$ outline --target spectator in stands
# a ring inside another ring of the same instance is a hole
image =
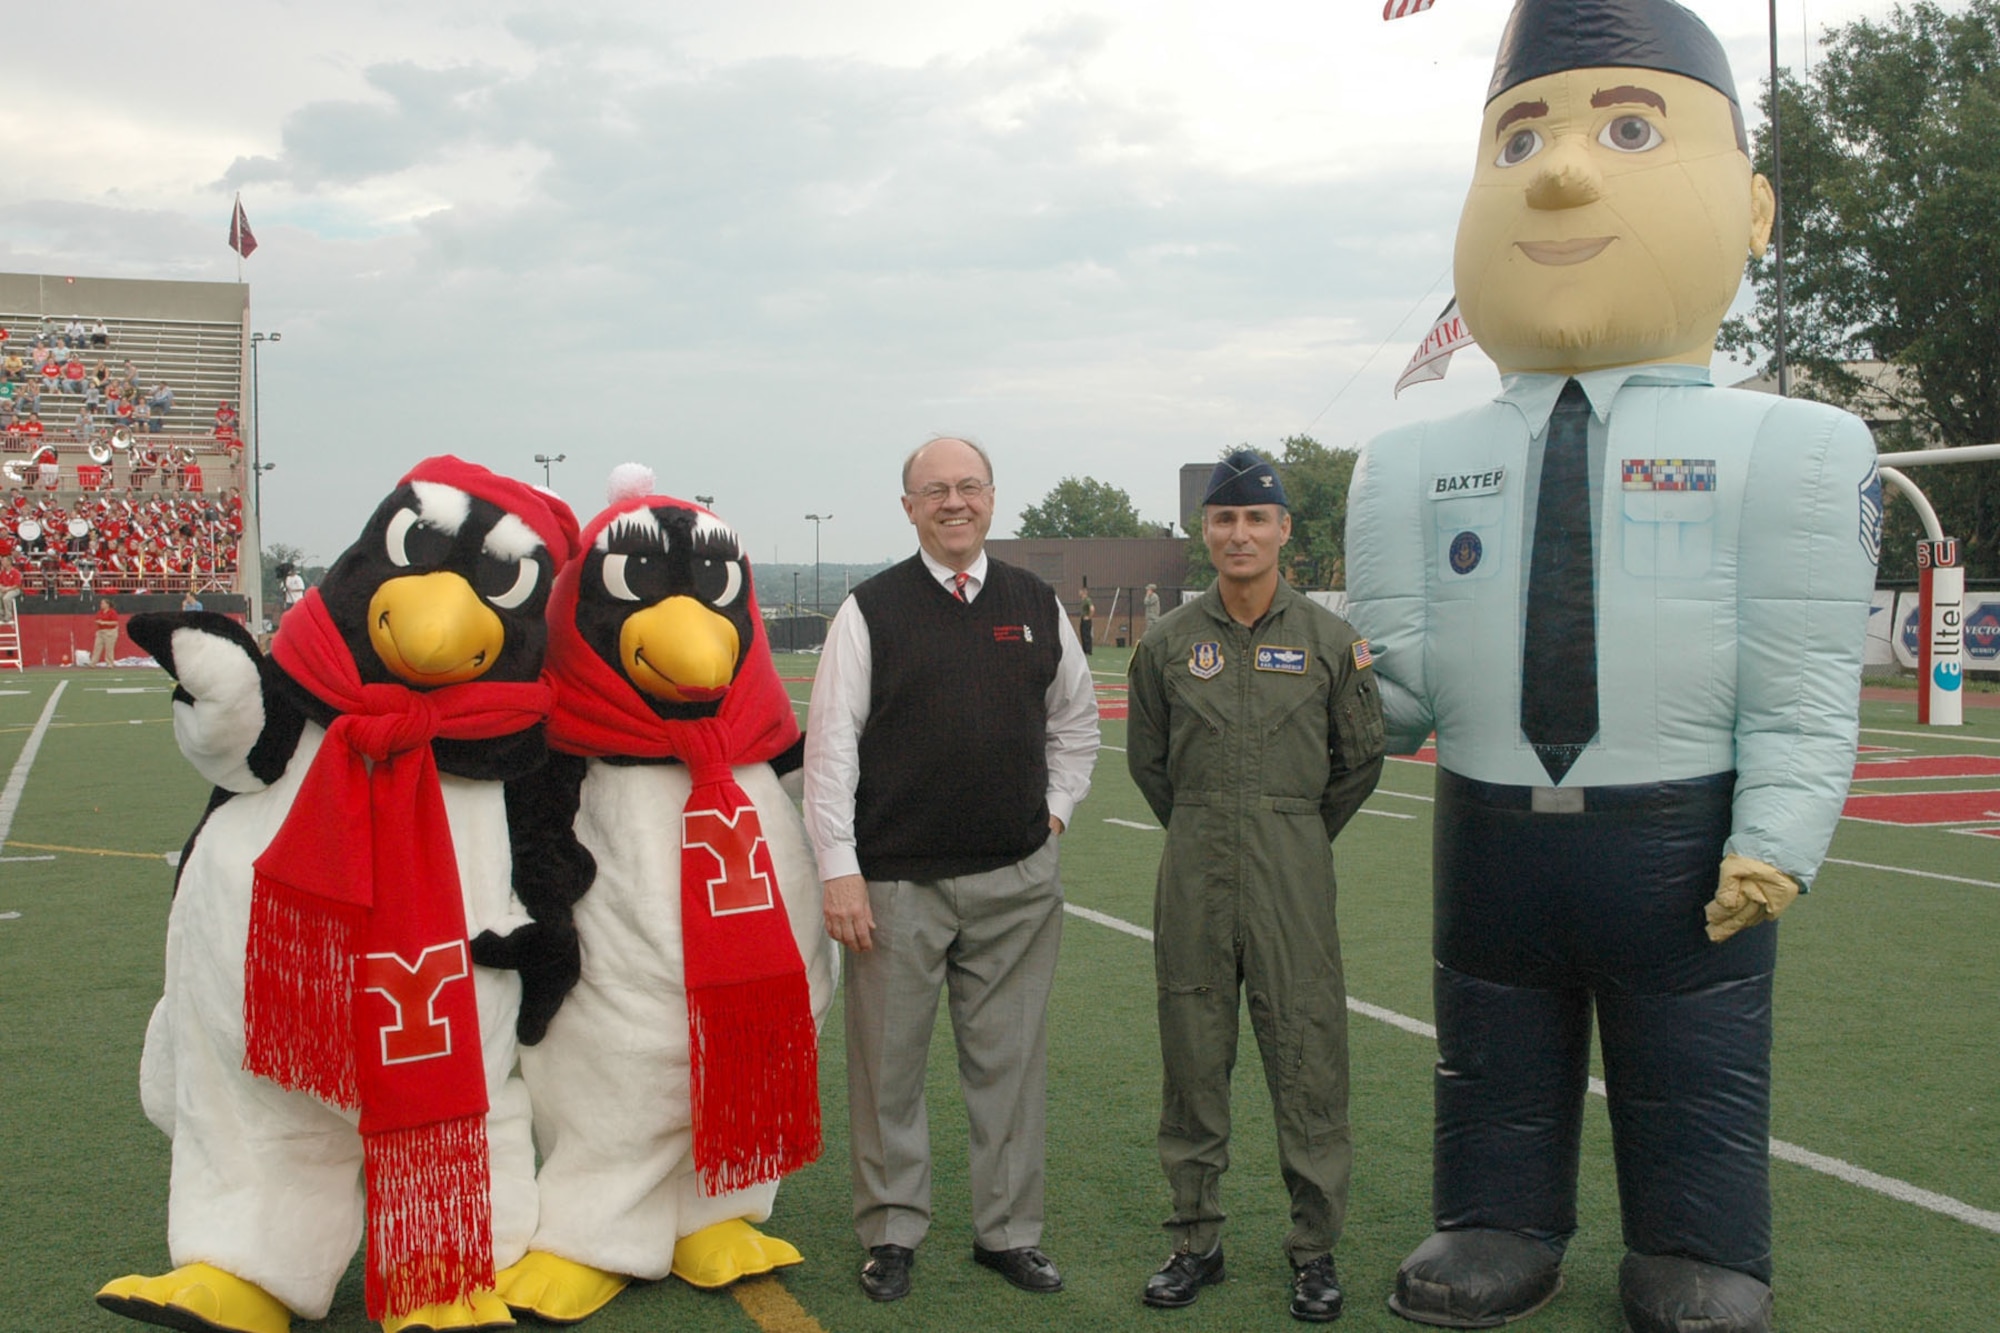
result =
[[[39,439],[44,433],[44,427],[38,413],[29,412],[22,421],[20,427],[21,433],[33,439]]]
[[[58,385],[62,375],[62,363],[51,356],[41,362],[39,371],[45,387],[53,388]]]
[[[84,393],[88,370],[81,355],[73,355],[63,366],[63,379],[62,388],[64,392],[80,396]]]
[[[26,376],[26,367],[19,350],[9,347],[3,362],[0,362],[0,370],[4,371],[5,378],[11,382],[18,382]]]
[[[9,623],[15,622],[18,617],[18,603],[24,582],[22,574],[15,564],[11,554],[0,556],[0,622]]]
[[[65,337],[67,345],[73,348],[81,348],[87,344],[88,334],[86,327],[80,319],[74,318],[65,327]]]
[[[15,426],[16,406],[12,396],[0,396],[0,433],[13,431]]]
[[[94,386],[102,393],[106,390],[112,378],[106,359],[99,358],[91,372],[91,380]]]
[[[90,406],[86,403],[78,409],[75,415],[72,428],[72,435],[79,445],[86,448],[95,441],[97,430],[97,422]]]
[[[169,386],[163,382],[155,385],[146,402],[147,414],[147,429],[149,433],[159,433],[164,429],[168,412],[173,408],[174,396]]]
[[[204,609],[203,604],[191,588],[183,597],[180,606],[181,612],[189,612],[200,611]]]
[[[30,351],[30,369],[38,373],[51,357],[51,353],[48,343],[38,336]]]
[[[89,331],[89,341],[91,346],[100,348],[109,346],[110,340],[110,332],[106,323],[102,317],[98,317],[92,324]]]
[[[119,635],[120,619],[110,600],[106,598],[99,598],[94,622],[95,632],[93,646],[89,661],[91,666],[111,667],[115,665],[115,654]]]

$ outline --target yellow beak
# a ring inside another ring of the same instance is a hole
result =
[[[622,665],[635,686],[648,695],[673,702],[705,702],[721,696],[733,678],[741,643],[734,625],[691,597],[674,596],[632,614],[621,627],[619,648]]]
[[[500,618],[459,574],[445,571],[394,578],[380,587],[369,603],[368,629],[372,647],[392,675],[417,686],[440,686],[466,682],[484,674],[498,658],[506,635]]]

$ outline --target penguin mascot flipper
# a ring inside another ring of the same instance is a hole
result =
[[[553,691],[542,678],[549,588],[575,548],[575,518],[553,497],[454,458],[419,463],[385,500],[318,589],[286,615],[267,659],[233,621],[204,613],[139,618],[138,639],[174,676],[177,739],[218,791],[184,855],[168,929],[165,990],[148,1029],[141,1079],[146,1112],[172,1136],[168,1274],[117,1278],[97,1294],[104,1308],[152,1324],[240,1333],[287,1333],[293,1314],[322,1318],[364,1234],[368,1309],[388,1330],[498,1327],[511,1321],[491,1274],[523,1253],[534,1223],[533,1153],[526,1093],[515,1071],[519,979],[472,964],[466,942],[476,931],[504,932],[527,919],[514,895],[501,776],[539,761]]]
[[[506,782],[505,795],[516,892],[532,920],[507,935],[485,931],[472,941],[473,960],[483,966],[520,972],[523,994],[516,1031],[523,1046],[539,1044],[556,1012],[581,975],[581,949],[574,922],[574,908],[597,874],[595,860],[575,837],[574,826],[586,762],[581,756],[551,753],[543,764],[524,777]]]
[[[176,740],[184,756],[206,780],[231,793],[261,790],[281,776],[293,753],[307,718],[283,686],[283,672],[261,652],[245,627],[226,615],[204,612],[142,613],[131,618],[126,632],[177,681],[173,696]]]
[[[815,1039],[834,991],[833,953],[823,931],[817,874],[798,811],[781,789],[773,766],[797,746],[799,729],[768,649],[743,547],[732,528],[702,507],[651,493],[652,474],[637,470],[613,481],[612,506],[585,528],[582,557],[559,578],[550,606],[550,673],[558,691],[550,747],[588,758],[574,808],[574,839],[593,856],[597,874],[574,908],[584,970],[540,1043],[521,1052],[542,1151],[540,1224],[526,1260],[500,1275],[501,1291],[514,1311],[568,1323],[600,1309],[632,1278],[676,1277],[709,1288],[801,1261],[797,1249],[755,1227],[770,1215],[779,1179],[819,1153]]]

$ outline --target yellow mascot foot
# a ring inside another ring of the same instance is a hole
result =
[[[761,1233],[742,1220],[732,1219],[703,1229],[681,1239],[675,1247],[671,1271],[676,1276],[698,1288],[711,1289],[723,1287],[745,1277],[754,1276],[804,1262],[799,1250],[784,1240]]]
[[[290,1333],[290,1310],[256,1285],[205,1263],[194,1263],[157,1277],[131,1275],[108,1282],[96,1295],[97,1304],[110,1311],[139,1321],[193,1333]]]
[[[531,1314],[548,1323],[567,1324],[578,1322],[605,1306],[627,1286],[630,1278],[539,1251],[530,1251],[524,1258],[495,1275],[499,1295],[514,1312]]]
[[[401,1316],[393,1316],[382,1321],[384,1333],[472,1333],[477,1330],[503,1329],[514,1326],[515,1321],[505,1301],[493,1289],[475,1292],[455,1302],[428,1305]]]

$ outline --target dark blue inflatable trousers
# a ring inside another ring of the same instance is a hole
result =
[[[1434,840],[1435,1004],[1440,1046],[1435,1079],[1434,1212],[1439,1229],[1494,1228],[1525,1234],[1562,1249],[1576,1229],[1576,1182],[1593,1006],[1601,1035],[1626,1247],[1639,1254],[1684,1256],[1771,1280],[1768,1150],[1775,924],[1763,924],[1716,945],[1704,936],[1703,906],[1713,895],[1730,821],[1734,774],[1639,786],[1588,789],[1581,813],[1536,813],[1528,789],[1476,782],[1439,769]]]

